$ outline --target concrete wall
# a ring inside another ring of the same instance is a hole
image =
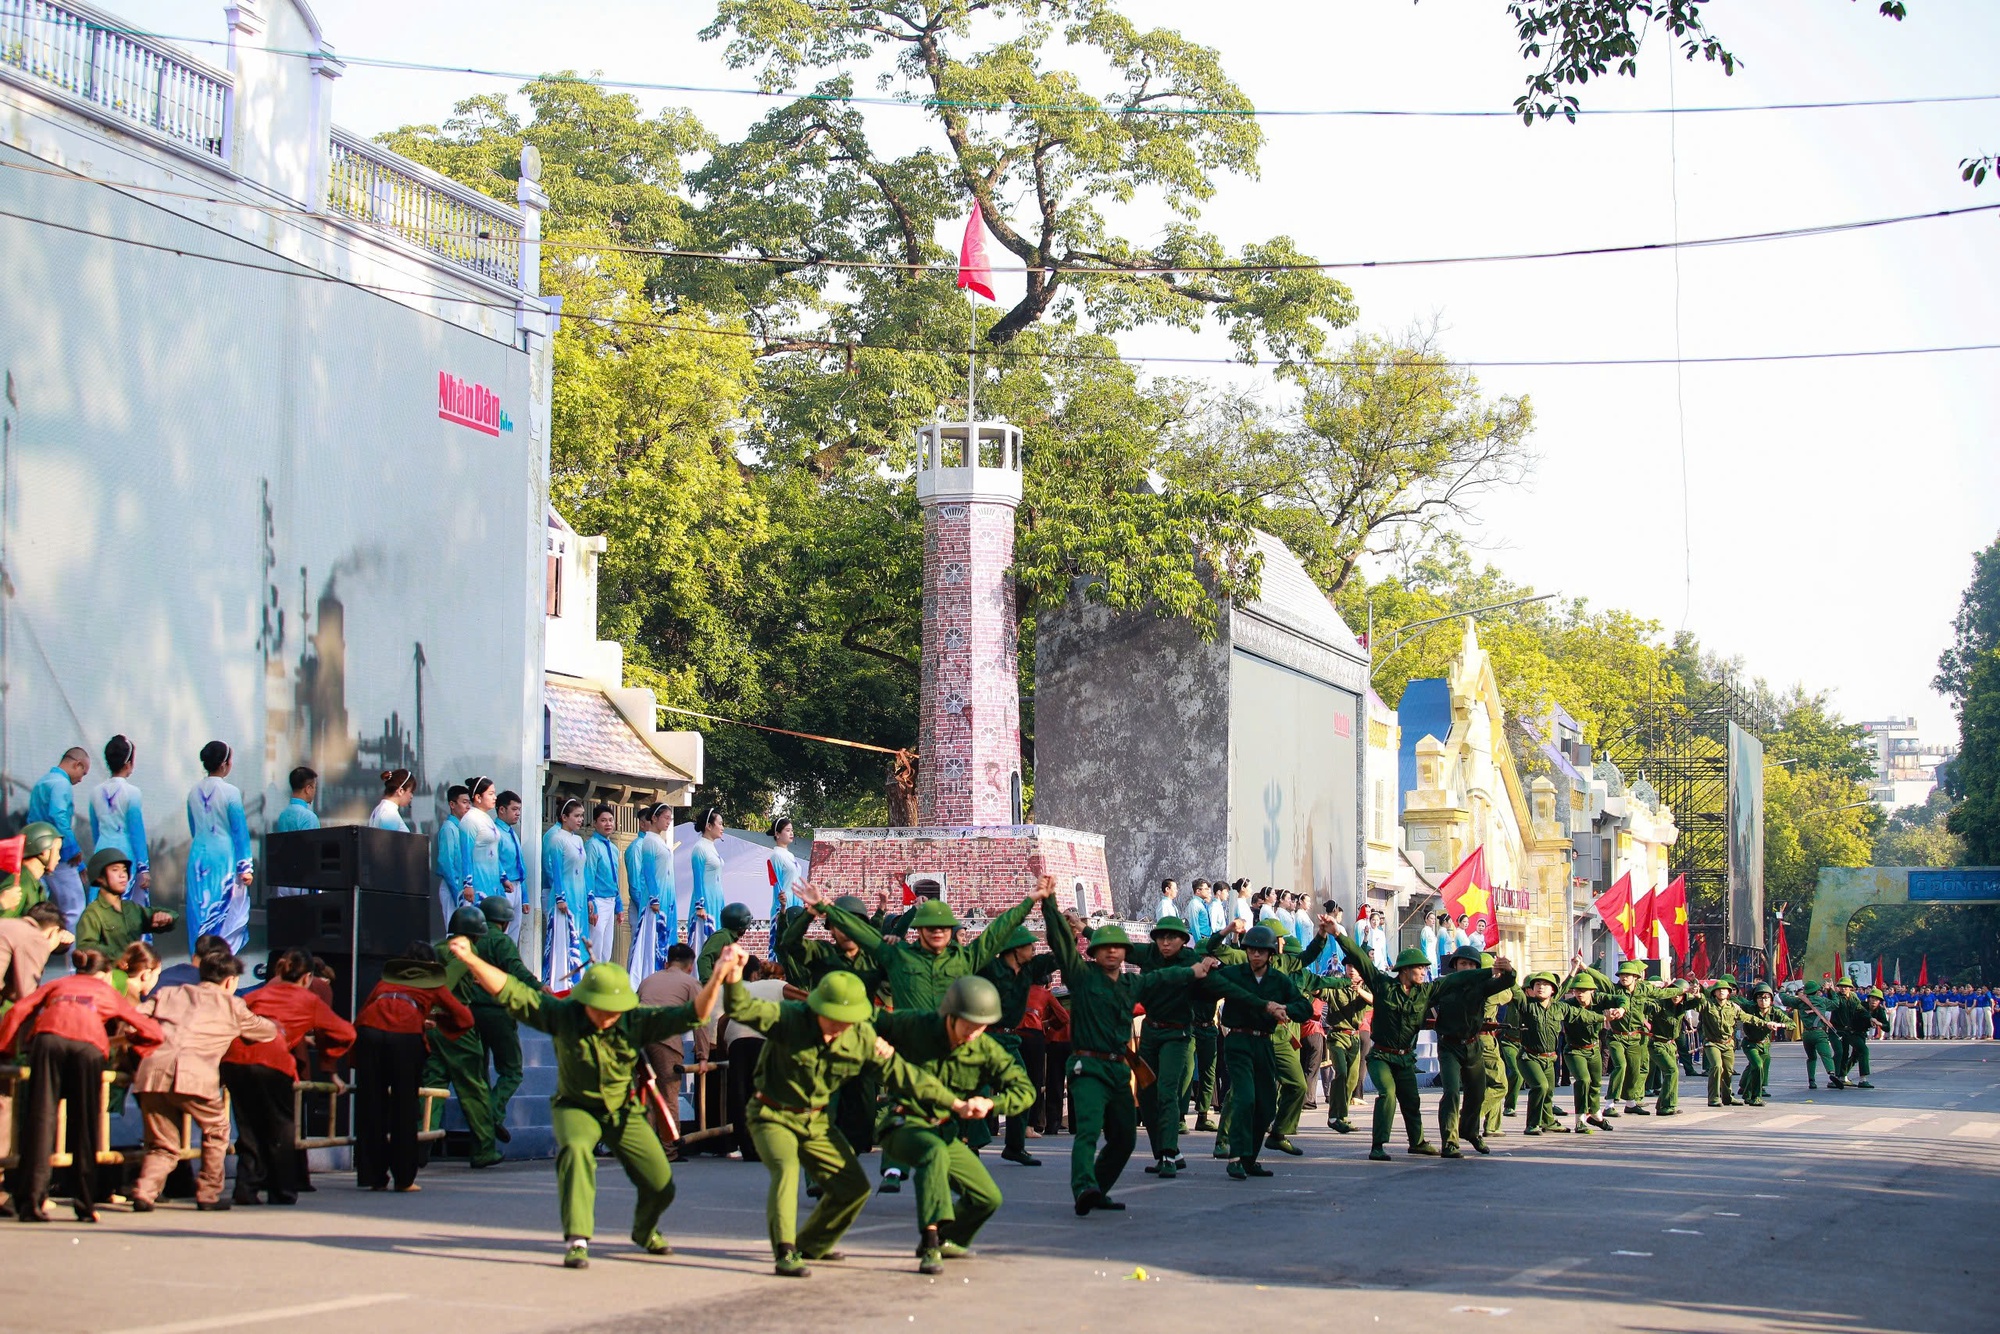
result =
[[[1139,613],[1120,613],[1074,600],[1037,616],[1034,817],[1036,822],[1104,834],[1109,877],[1118,911],[1132,917],[1150,914],[1160,880],[1172,876],[1185,888],[1192,878],[1228,874],[1229,645],[1221,640],[1203,644],[1190,623]]]

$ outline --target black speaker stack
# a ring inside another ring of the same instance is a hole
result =
[[[412,941],[434,939],[439,933],[432,922],[438,910],[431,883],[429,837],[361,826],[328,826],[321,829],[270,834],[266,837],[265,870],[266,883],[311,891],[270,898],[265,905],[268,939],[272,949],[303,948],[323,958],[335,971],[335,1009],[350,1022],[381,975],[386,961],[402,954]]]

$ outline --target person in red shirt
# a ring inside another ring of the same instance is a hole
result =
[[[358,1037],[354,1051],[356,1079],[354,1159],[359,1186],[375,1190],[386,1190],[392,1182],[399,1193],[418,1190],[415,1179],[421,1164],[419,1134],[421,1074],[427,1058],[425,1030],[433,1021],[446,1035],[457,1036],[474,1026],[473,1013],[448,990],[446,971],[429,942],[413,942],[401,958],[390,960],[357,1018]]]
[[[1045,1039],[1045,1078],[1042,1125],[1045,1134],[1068,1133],[1067,1101],[1068,1085],[1068,1062],[1071,1049],[1071,1030],[1069,1013],[1062,1003],[1062,997],[1067,995],[1067,988],[1038,988],[1031,989],[1030,1008],[1036,1008],[1036,992],[1046,991],[1046,998],[1039,1008]]]
[[[223,1056],[222,1077],[230,1095],[237,1125],[237,1167],[233,1199],[236,1205],[256,1205],[261,1189],[272,1206],[297,1203],[298,1177],[293,1083],[299,1076],[296,1055],[311,1040],[324,1060],[335,1063],[356,1043],[356,1030],[331,1010],[308,985],[312,978],[312,956],[302,949],[290,949],[275,959],[265,984],[242,995],[249,1010],[275,1023],[281,1031],[277,1038],[255,1044],[238,1039]]]
[[[133,1030],[135,1047],[148,1050],[162,1041],[163,1030],[109,983],[108,960],[101,951],[84,948],[73,955],[74,973],[38,987],[0,1018],[0,1054],[10,1051],[21,1036],[31,1072],[18,1141],[23,1147],[19,1165],[8,1174],[8,1188],[14,1212],[24,1222],[49,1222],[44,1210],[55,1143],[58,1100],[68,1102],[68,1149],[73,1156],[76,1184],[72,1203],[78,1221],[96,1223],[95,1197],[98,1109],[111,1032],[122,1024]]]

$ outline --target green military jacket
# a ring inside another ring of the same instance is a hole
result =
[[[490,927],[486,933],[473,941],[473,952],[487,963],[536,990],[541,988],[541,979],[526,967],[514,942],[499,927]],[[506,1012],[502,998],[490,994],[472,978],[465,966],[449,955],[445,941],[437,945],[438,957],[447,960],[447,983],[455,996],[470,1008]]]
[[[722,950],[739,939],[735,933],[726,929],[718,928],[705,941],[696,959],[696,971],[698,980],[705,984],[713,972]]]
[[[1463,1044],[1476,1040],[1485,1024],[1496,1017],[1499,1008],[1514,990],[1515,976],[1513,972],[1495,973],[1488,969],[1468,969],[1448,974],[1447,978],[1469,975],[1485,978],[1487,985],[1483,987],[1463,986],[1441,989],[1435,1000],[1436,1028],[1440,1040]]]
[[[1323,953],[1330,938],[1317,932],[1309,944],[1297,953],[1281,952],[1273,956],[1271,967],[1289,975],[1295,975],[1309,970]],[[1239,945],[1230,939],[1232,933],[1227,929],[1214,933],[1202,943],[1201,951],[1217,958],[1226,965],[1247,962],[1247,957]]]
[[[1598,982],[1600,988],[1593,1008],[1601,1012],[1621,1007],[1625,1012],[1619,1019],[1606,1021],[1605,1033],[1612,1040],[1637,1041],[1645,1039],[1650,1029],[1651,1012],[1661,993],[1643,980],[1629,993],[1616,985],[1616,980],[1594,969],[1580,969]]]
[[[1774,1001],[1773,1008],[1767,1012],[1746,1006],[1744,1011],[1746,1017],[1766,1021],[1759,1024],[1745,1024],[1743,1046],[1747,1048],[1768,1046],[1775,1032],[1789,1029],[1789,1017],[1786,1012],[1777,1008]]]
[[[1586,1042],[1592,1040],[1604,1021],[1597,1013],[1565,1001],[1536,1002],[1517,989],[1512,1000],[1519,1018],[1522,1049],[1526,1055],[1541,1057],[1553,1057],[1560,1037],[1573,1027],[1587,1033]]]
[[[934,954],[917,945],[886,939],[871,923],[831,903],[824,907],[825,920],[851,938],[882,967],[887,976],[891,1001],[896,1010],[935,1010],[953,979],[979,972],[995,962],[1015,930],[1023,924],[1034,900],[1030,897],[994,918],[969,946],[951,945]]]
[[[698,1027],[695,1006],[639,1007],[624,1013],[609,1028],[598,1031],[581,1003],[549,996],[511,975],[496,998],[502,1007],[518,1021],[552,1036],[557,1059],[557,1087],[551,1103],[601,1113],[617,1111],[636,1095],[635,1071],[641,1066],[646,1044],[666,1042]]]
[[[862,980],[870,997],[886,996],[887,975],[867,951],[858,948],[853,956],[846,955],[833,942],[810,939],[808,933],[815,919],[810,912],[800,912],[790,916],[777,944],[777,954],[787,970],[788,980],[808,991],[831,972],[844,971],[852,973]]]
[[[1486,969],[1469,970],[1444,976],[1405,991],[1394,973],[1380,971],[1366,950],[1345,934],[1334,937],[1345,955],[1354,964],[1375,996],[1371,1032],[1375,1044],[1395,1052],[1412,1052],[1433,1006],[1462,989],[1475,990],[1479,998],[1512,988],[1512,973],[1501,977]]]
[[[1284,1006],[1289,1023],[1303,1023],[1312,1017],[1311,1002],[1292,977],[1280,970],[1274,957],[1261,979],[1253,973],[1248,962],[1228,963],[1210,972],[1206,980],[1208,991],[1222,995],[1221,1023],[1231,1031],[1268,1036],[1278,1028],[1278,1022],[1264,1007],[1273,1001]]]
[[[13,906],[0,910],[0,917],[19,918],[37,903],[46,901],[48,897],[37,878],[30,872],[24,870],[0,878],[0,897],[4,897],[5,892],[18,886],[21,892],[18,900]]]
[[[1795,999],[1795,1003],[1790,1012],[1796,1015],[1803,1031],[1808,1034],[1817,1032],[1821,1034],[1830,1030],[1829,1016],[1825,1013],[1821,1004],[1811,997],[1800,994]]]
[[[827,1108],[842,1084],[865,1073],[877,1075],[885,1092],[897,1097],[950,1106],[957,1096],[937,1078],[893,1053],[885,1059],[877,1055],[877,1030],[871,1022],[856,1022],[828,1041],[820,1029],[817,1015],[803,1002],[778,1002],[757,998],[739,981],[724,986],[724,1008],[729,1017],[766,1035],[751,1081],[760,1100],[751,1115],[782,1121],[804,1131],[825,1125]]]
[[[978,975],[992,982],[1001,996],[1002,1017],[996,1028],[1006,1030],[1015,1029],[1025,1016],[1030,990],[1037,985],[1045,985],[1060,965],[1053,953],[1034,955],[1017,970],[1009,967],[1005,961],[997,959],[979,971]]]
[[[944,1015],[927,1011],[877,1012],[874,1022],[877,1032],[896,1048],[898,1056],[937,1079],[953,1097],[940,1101],[912,1095],[884,1104],[878,1135],[898,1125],[914,1123],[938,1127],[950,1139],[960,1129],[951,1109],[955,1100],[982,1095],[992,1098],[995,1113],[1012,1116],[1026,1111],[1035,1101],[1035,1089],[1024,1068],[992,1036],[982,1033],[955,1047],[951,1044]]]
[[[1116,1054],[1125,1052],[1132,1038],[1131,1020],[1136,1007],[1144,1003],[1149,1013],[1173,1000],[1174,993],[1195,987],[1198,982],[1190,967],[1161,968],[1149,973],[1126,971],[1110,978],[1078,950],[1070,926],[1052,898],[1043,901],[1047,941],[1068,986],[1073,1051]]]
[[[1700,1033],[1704,1044],[1733,1049],[1735,1029],[1740,1022],[1748,1030],[1753,1027],[1767,1029],[1775,1027],[1781,1020],[1761,1018],[1747,1011],[1734,1000],[1718,1001],[1710,995],[1703,995],[1700,1004]]]
[[[1887,1026],[1888,1016],[1879,1009],[1871,1010],[1867,1004],[1858,998],[1837,998],[1832,1014],[1834,1031],[1845,1036],[1860,1036],[1868,1033],[1873,1022]]]
[[[1167,1030],[1178,1030],[1214,1023],[1215,1003],[1213,992],[1191,986],[1176,992],[1158,994],[1146,1004],[1145,1027]],[[1185,945],[1170,961],[1152,941],[1135,942],[1128,950],[1127,961],[1145,974],[1172,968],[1190,968],[1201,956],[1191,944]]]
[[[1701,997],[1697,992],[1675,993],[1659,988],[1650,1003],[1648,1013],[1649,1035],[1653,1042],[1676,1043],[1680,1032],[1682,1015],[1700,1005]]]
[[[1322,979],[1319,990],[1326,1000],[1326,1009],[1322,1020],[1329,1040],[1350,1042],[1359,1035],[1361,1017],[1368,1009],[1369,1003],[1344,976]]]
[[[75,929],[75,947],[102,950],[114,963],[132,942],[142,939],[147,932],[153,909],[142,907],[125,898],[114,909],[110,896],[101,893],[82,911]],[[174,920],[165,930],[170,930],[179,917],[169,913]]]

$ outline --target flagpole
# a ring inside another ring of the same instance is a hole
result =
[[[968,310],[970,326],[968,344],[968,393],[967,398],[968,452],[967,465],[971,466],[977,463],[978,441],[971,437],[970,425],[975,421],[977,312],[976,304],[969,295]]]

